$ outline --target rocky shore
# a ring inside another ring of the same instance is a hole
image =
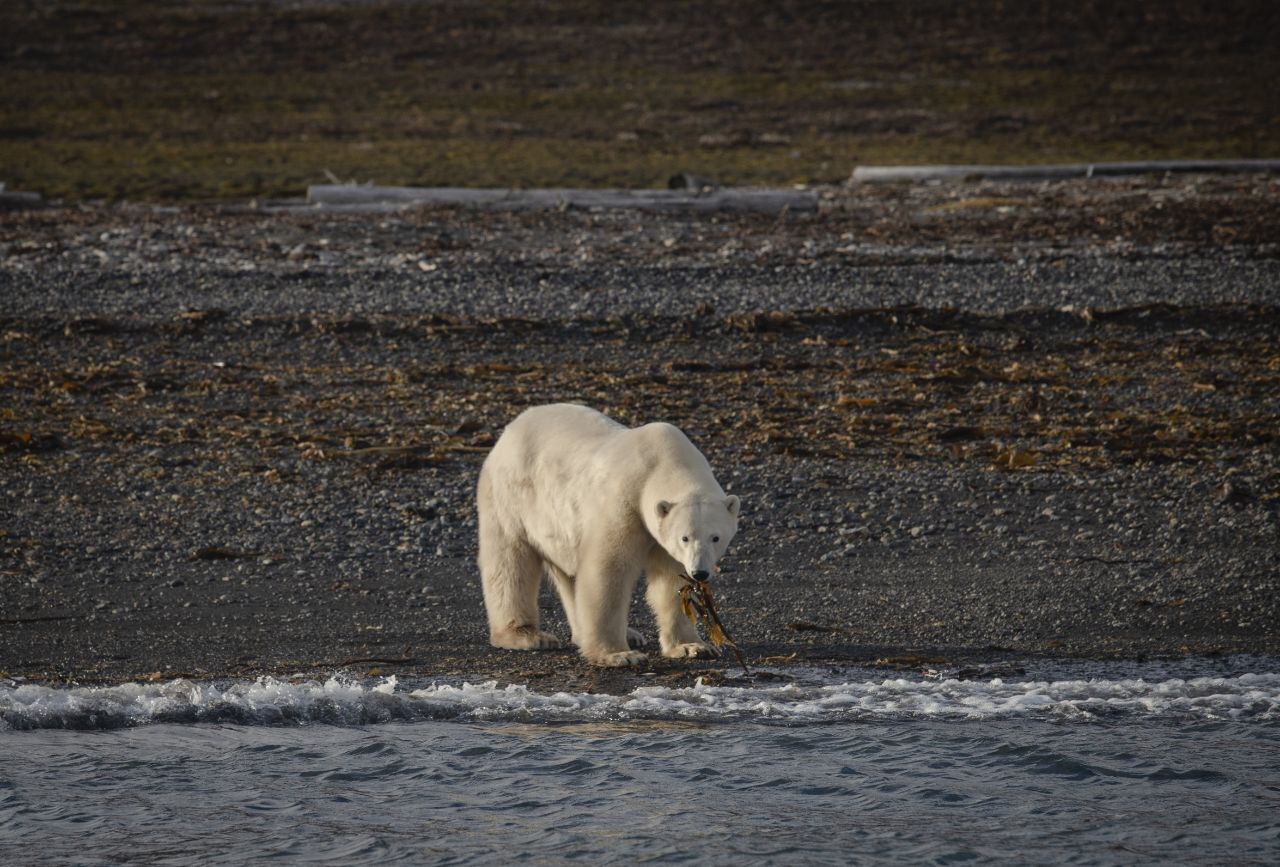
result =
[[[667,419],[687,431],[743,504],[743,527],[716,586],[724,624],[763,668],[861,663],[935,668],[1042,655],[1119,656],[1280,651],[1280,354],[1280,199],[1274,178],[1243,177],[828,189],[817,215],[660,215],[618,211],[499,213],[453,209],[339,215],[291,207],[70,207],[0,215],[0,669],[6,677],[56,682],[327,671],[500,679],[546,688],[610,689],[737,670],[726,662],[670,663],[655,657],[648,672],[599,672],[567,653],[515,654],[487,648],[475,561],[473,481],[489,444],[523,406],[558,400],[585,402],[630,423]],[[543,611],[553,629],[567,632],[550,592]],[[653,635],[639,598],[633,623]]]

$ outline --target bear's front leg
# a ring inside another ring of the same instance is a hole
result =
[[[696,629],[682,610],[679,597],[679,590],[684,581],[679,572],[680,566],[661,549],[657,549],[650,556],[646,573],[646,599],[654,614],[659,628],[659,640],[663,655],[669,658],[711,657],[718,655],[709,645],[702,641]]]
[[[610,667],[637,665],[647,661],[647,655],[640,651],[630,649],[627,617],[631,596],[639,576],[633,560],[606,560],[579,570],[575,597],[576,619],[580,650],[584,658],[595,665]]]

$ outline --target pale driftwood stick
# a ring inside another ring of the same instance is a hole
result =
[[[1037,180],[1066,178],[1081,178],[1159,173],[1235,173],[1280,172],[1280,159],[1254,159],[1250,160],[1171,160],[1034,165],[974,165],[858,166],[850,179],[861,183],[969,179]]]
[[[40,616],[9,618],[0,618],[0,625],[17,625],[31,623],[61,621],[78,619],[76,615],[50,615],[46,616]]]
[[[42,195],[34,192],[11,191],[0,189],[0,211],[38,209],[44,207],[45,203]]]
[[[333,456],[358,457],[396,457],[410,455],[429,454],[433,451],[433,447],[428,445],[413,445],[411,446],[378,446],[333,452]]]

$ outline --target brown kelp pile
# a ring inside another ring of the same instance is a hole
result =
[[[695,626],[701,621],[705,627],[709,641],[718,649],[727,645],[732,649],[745,675],[750,673],[744,656],[736,644],[728,635],[724,629],[717,612],[709,581],[695,579],[687,574],[681,576],[686,582],[680,589],[680,597],[682,608],[685,614]]]

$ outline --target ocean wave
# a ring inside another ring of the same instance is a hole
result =
[[[105,687],[51,687],[27,684],[0,688],[0,725],[10,729],[110,729],[158,723],[223,723],[247,725],[323,724],[364,725],[401,720],[459,719],[477,721],[581,722],[619,720],[685,720],[712,723],[751,720],[783,724],[805,724],[892,718],[979,720],[1029,716],[1084,720],[1104,718],[1173,716],[1267,722],[1280,720],[1280,673],[1251,673],[1150,681],[1142,678],[1004,681],[885,679],[762,687],[695,685],[687,688],[643,687],[621,696],[574,693],[541,694],[519,685],[499,686],[496,682],[402,686],[394,676],[369,682],[334,675],[326,680],[283,680],[266,676],[252,681],[210,683],[179,679],[163,683],[131,683]]]

